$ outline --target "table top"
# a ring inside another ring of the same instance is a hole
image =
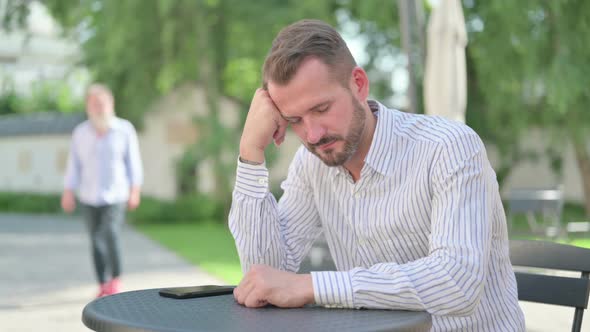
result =
[[[226,295],[179,300],[159,296],[158,289],[149,289],[121,293],[97,299],[86,305],[83,311],[82,320],[87,327],[96,331],[129,332],[134,331],[246,331],[282,331],[304,331],[335,330],[339,332],[350,331],[428,331],[431,326],[431,316],[425,312],[385,310],[362,310],[326,308],[315,306],[292,309],[283,309],[272,306],[257,309],[247,308],[235,302],[233,295]]]

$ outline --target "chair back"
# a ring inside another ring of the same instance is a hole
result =
[[[580,331],[584,311],[588,306],[590,291],[590,249],[544,241],[518,240],[510,240],[510,257],[513,266],[527,267],[580,272],[580,277],[576,278],[548,275],[539,273],[515,272],[518,288],[518,294],[519,300],[533,302],[565,306],[574,307],[575,311],[572,331]]]
[[[521,214],[525,215],[531,231],[536,234],[540,234],[549,237],[558,237],[563,231],[561,224],[562,214],[564,203],[563,192],[560,186],[556,188],[547,189],[535,188],[516,188],[509,191],[508,198],[508,205],[507,209],[509,226],[512,227],[512,223],[515,216]]]

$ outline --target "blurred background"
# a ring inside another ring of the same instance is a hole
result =
[[[132,121],[138,130],[145,175],[141,208],[129,214],[130,231],[157,244],[154,250],[167,249],[219,281],[235,284],[242,278],[237,255],[226,224],[231,199],[240,133],[253,92],[260,84],[261,65],[275,35],[287,24],[303,18],[317,18],[333,24],[342,33],[359,65],[369,72],[372,98],[404,111],[437,114],[468,123],[483,139],[498,179],[509,220],[511,238],[543,238],[590,247],[590,66],[586,63],[590,57],[590,2],[582,0],[528,1],[437,0],[421,1],[397,0],[261,0],[251,1],[229,0],[56,0],[34,1],[0,0],[0,215],[1,256],[23,244],[14,237],[35,233],[35,223],[60,226],[77,223],[61,214],[59,203],[72,128],[84,120],[84,93],[87,85],[98,80],[114,91],[117,115]],[[280,197],[280,184],[299,142],[292,135],[280,149],[272,148],[267,155],[273,193]],[[306,266],[330,264],[320,242],[306,262]],[[31,221],[31,229],[18,228],[24,219]],[[4,260],[2,270],[19,270]],[[88,281],[93,280],[88,266]]]

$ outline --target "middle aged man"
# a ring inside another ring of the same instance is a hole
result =
[[[242,134],[235,187],[229,221],[245,275],[233,294],[237,301],[249,307],[258,307],[270,304],[282,307],[298,307],[309,303],[354,308],[424,310],[433,314],[433,331],[524,331],[524,317],[518,304],[516,281],[509,258],[506,222],[495,174],[489,163],[484,146],[477,134],[465,125],[440,118],[398,112],[369,99],[369,80],[364,70],[357,66],[341,36],[329,25],[316,20],[302,20],[283,29],[275,39],[263,69],[263,89],[258,89],[254,95]],[[268,188],[268,172],[264,162],[264,150],[273,141],[280,145],[289,125],[303,143],[291,163],[287,179],[282,185],[284,192],[278,204]],[[294,274],[314,240],[323,230],[338,271],[320,271],[309,274]]]

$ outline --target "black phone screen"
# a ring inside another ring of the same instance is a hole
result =
[[[232,294],[235,286],[201,285],[203,286],[180,287],[163,289],[159,290],[159,294],[164,297],[167,297],[181,299],[201,297],[214,296],[221,295]]]

